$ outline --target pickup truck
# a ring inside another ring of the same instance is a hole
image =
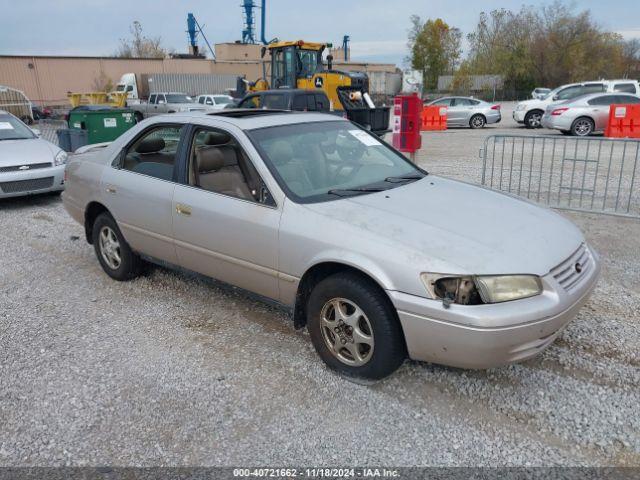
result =
[[[149,101],[128,105],[128,108],[134,111],[136,122],[152,116],[169,113],[192,111],[206,111],[213,110],[205,105],[194,103],[191,97],[183,93],[178,93],[169,92],[165,93],[154,93],[149,96]]]

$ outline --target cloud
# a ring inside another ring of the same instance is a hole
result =
[[[372,56],[405,55],[407,51],[407,40],[387,40],[385,41],[354,41],[350,43],[351,53],[352,57],[363,56]]]

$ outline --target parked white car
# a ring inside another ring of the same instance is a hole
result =
[[[55,145],[38,137],[37,131],[33,130],[16,117],[6,111],[0,110],[0,198],[20,196],[41,193],[61,191],[64,189],[64,172],[67,154]]]
[[[513,113],[513,117],[516,122],[523,124],[528,128],[540,128],[542,125],[542,117],[547,107],[554,102],[565,101],[584,95],[592,93],[617,92],[623,93],[640,94],[640,86],[638,81],[632,80],[625,79],[621,80],[603,80],[586,82],[564,85],[553,90],[543,99],[534,99],[523,101],[518,103]]]
[[[551,91],[551,89],[547,88],[536,88],[532,91],[531,98],[534,99],[542,99],[548,95]]]
[[[197,97],[197,103],[205,105],[214,110],[222,110],[228,105],[233,103],[233,97],[228,95],[216,94],[202,94]]]
[[[542,118],[542,127],[560,130],[562,133],[577,136],[586,136],[604,131],[608,123],[610,106],[614,104],[627,105],[640,104],[640,96],[623,93],[602,93],[582,96],[569,101],[551,104],[547,108]]]

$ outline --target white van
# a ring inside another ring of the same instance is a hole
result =
[[[636,94],[640,94],[640,86],[637,80],[622,79],[624,80],[607,80],[593,81],[563,85],[553,90],[541,99],[534,99],[523,101],[518,103],[513,113],[513,117],[516,122],[523,124],[528,128],[540,128],[542,125],[541,120],[547,106],[555,102],[570,100],[579,96],[592,93],[611,92],[618,92]]]

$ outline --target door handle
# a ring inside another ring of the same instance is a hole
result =
[[[108,193],[115,194],[116,192],[116,188],[113,186],[110,185],[106,187],[106,192]]]
[[[182,204],[176,204],[176,213],[181,214],[186,216],[190,216],[192,212],[192,210],[190,206]]]

